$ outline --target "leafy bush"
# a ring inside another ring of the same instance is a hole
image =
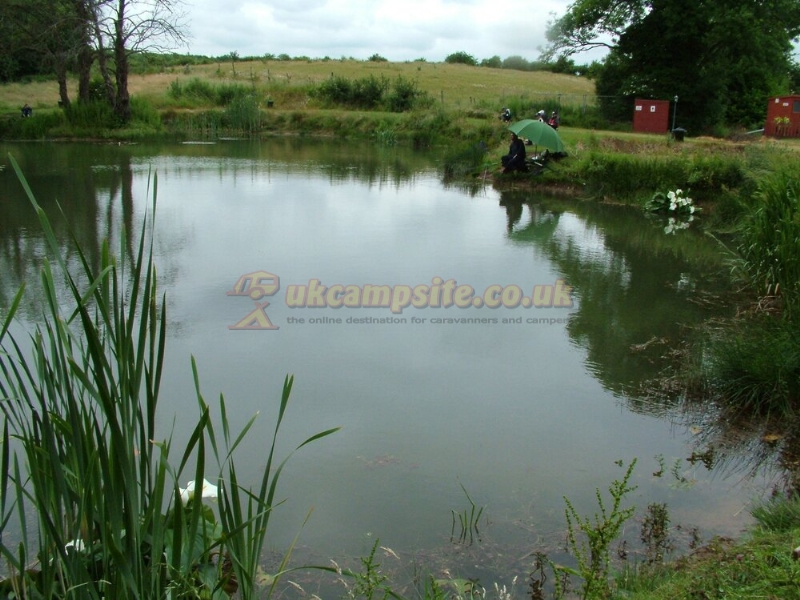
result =
[[[502,60],[499,55],[495,55],[487,59],[483,59],[480,63],[480,66],[484,67],[493,68],[502,68]]]
[[[424,108],[430,106],[434,100],[429,94],[420,90],[415,81],[400,76],[399,75],[392,85],[392,89],[386,99],[386,103],[392,112],[405,112],[417,108]]]
[[[471,55],[463,51],[459,51],[451,54],[446,57],[445,60],[446,63],[455,64],[464,64],[472,66],[477,66],[477,60]]]

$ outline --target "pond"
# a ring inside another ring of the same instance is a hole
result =
[[[750,521],[748,506],[773,484],[770,472],[753,477],[723,461],[695,460],[704,417],[679,418],[671,405],[649,400],[641,385],[659,373],[688,328],[724,310],[727,282],[720,244],[692,228],[678,229],[628,208],[547,197],[538,192],[447,185],[436,171],[437,154],[339,141],[291,139],[187,145],[1,144],[0,307],[5,308],[22,281],[29,285],[22,319],[33,325],[39,315],[34,290],[45,246],[37,221],[8,162],[8,152],[18,160],[37,198],[56,223],[56,233],[66,250],[70,232],[56,211],[59,203],[79,241],[96,257],[103,237],[119,245],[123,228],[139,236],[157,178],[155,257],[169,317],[167,367],[162,392],[160,423],[179,440],[187,435],[197,411],[190,361],[194,356],[207,402],[224,393],[236,431],[255,413],[261,413],[239,456],[241,478],[256,481],[264,464],[284,377],[293,373],[296,383],[280,436],[283,454],[317,431],[339,426],[341,431],[294,454],[283,474],[269,544],[276,553],[286,549],[313,508],[298,540],[298,560],[347,562],[370,551],[375,539],[401,557],[404,569],[417,562],[490,584],[530,573],[530,552],[564,553],[564,496],[584,515],[596,512],[595,488],[606,489],[636,457],[629,503],[637,505],[637,518],[626,531],[634,548],[643,511],[650,503],[667,502],[677,545],[716,534],[737,535]],[[482,510],[478,531],[464,537],[458,520],[473,503]]]

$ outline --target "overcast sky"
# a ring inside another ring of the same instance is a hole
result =
[[[546,43],[545,30],[552,13],[562,17],[572,0],[306,0],[185,0],[190,20],[189,53],[210,56],[219,56],[235,51],[241,56],[262,56],[267,53],[295,56],[366,59],[376,53],[394,62],[423,58],[431,62],[440,62],[451,53],[463,51],[480,60],[497,55],[503,58],[519,55],[530,61],[536,60]],[[578,54],[575,59],[578,64],[589,62],[593,58]]]

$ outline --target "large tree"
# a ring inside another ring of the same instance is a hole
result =
[[[91,0],[93,4],[91,12],[92,24],[100,60],[100,70],[104,80],[109,101],[113,106],[116,114],[122,122],[127,122],[131,116],[130,96],[128,88],[129,58],[131,54],[145,51],[158,52],[183,44],[186,39],[185,26],[181,0]],[[109,48],[112,60],[107,61],[107,50]]]
[[[610,49],[597,80],[597,89],[603,110],[611,118],[630,118],[633,97],[665,99],[679,96],[678,112],[680,124],[694,132],[707,131],[719,125],[753,126],[762,123],[767,96],[789,92],[792,42],[800,32],[800,1],[789,0],[577,0],[563,17],[550,24],[548,35],[550,43],[545,56],[568,55],[602,46]]]

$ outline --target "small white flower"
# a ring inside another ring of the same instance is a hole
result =
[[[77,552],[81,552],[85,549],[85,545],[82,539],[78,538],[69,542],[65,545],[65,551],[73,547]]]
[[[672,191],[670,191],[669,193],[668,191],[667,197],[672,201],[674,201],[676,196],[676,193]]]
[[[218,496],[218,488],[203,478],[202,484],[201,497],[216,500]],[[183,504],[187,504],[191,500],[194,495],[196,485],[196,481],[190,481],[185,489],[180,488],[180,497]]]

